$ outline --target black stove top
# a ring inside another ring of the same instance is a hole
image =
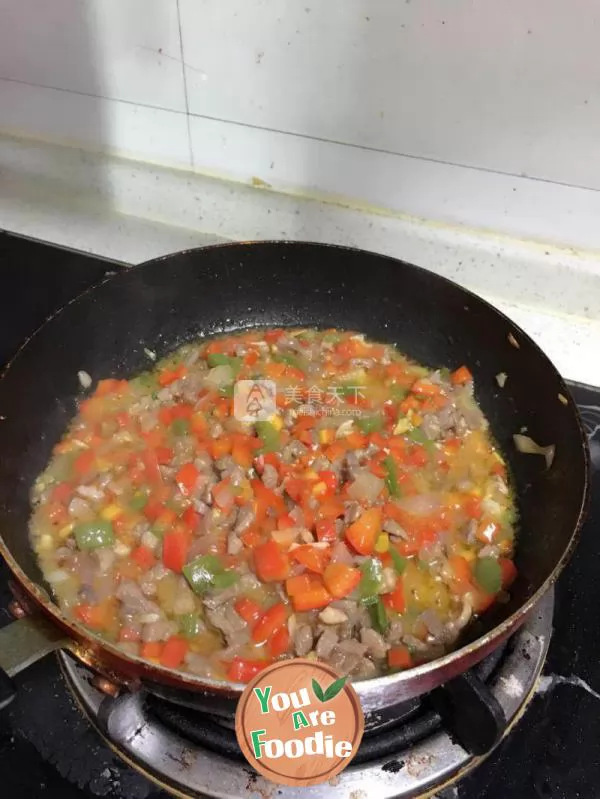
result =
[[[508,797],[540,799],[595,799],[600,793],[600,628],[598,617],[600,607],[599,548],[595,534],[600,528],[600,390],[575,384],[570,387],[591,432],[597,424],[592,452],[595,467],[591,513],[573,560],[560,579],[556,592],[555,626],[545,670],[544,689],[533,700],[516,728],[487,760],[461,782],[437,795],[462,799],[504,799]],[[63,799],[166,799],[166,794],[124,763],[103,742],[78,709],[65,686],[55,658],[49,656],[16,678],[19,689],[17,699],[0,714],[0,780],[3,795],[15,799],[56,797]],[[112,262],[0,232],[0,365],[6,362],[22,341],[56,309],[118,267]],[[0,627],[10,622],[6,608],[10,599],[7,568],[0,562]]]

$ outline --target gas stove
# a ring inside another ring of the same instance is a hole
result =
[[[504,799],[508,796],[568,799],[597,797],[600,780],[600,717],[597,703],[600,698],[599,628],[600,582],[596,578],[599,554],[594,533],[600,522],[600,390],[572,384],[591,443],[594,468],[592,509],[576,554],[557,585],[508,644],[477,667],[477,675],[500,704],[508,723],[504,738],[490,755],[472,754],[464,735],[450,726],[434,696],[409,704],[393,717],[368,718],[363,744],[352,765],[330,783],[308,789],[288,789],[261,780],[242,759],[230,725],[140,693],[111,698],[91,686],[88,672],[65,654],[45,659],[17,677],[19,692],[16,701],[0,714],[0,777],[5,795],[15,799],[38,797],[132,799],[166,799],[168,795],[297,799],[301,796],[336,796],[352,798],[437,796],[441,799]],[[0,362],[5,362],[23,339],[64,303],[122,265],[0,232],[0,310],[4,322],[0,340]],[[7,569],[0,563],[0,626],[9,623]]]

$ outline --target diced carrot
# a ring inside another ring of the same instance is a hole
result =
[[[251,366],[255,365],[259,358],[259,354],[257,350],[251,349],[246,353],[243,359],[243,364],[246,366]]]
[[[73,465],[74,470],[77,475],[80,476],[86,475],[93,467],[95,460],[95,456],[93,450],[85,450],[75,458]]]
[[[257,576],[264,582],[284,581],[288,576],[290,567],[288,557],[273,540],[272,540],[258,546],[254,550],[254,563]]]
[[[319,574],[323,573],[331,557],[331,547],[319,547],[308,544],[297,547],[289,552],[290,559],[298,562],[305,566],[308,570]]]
[[[463,365],[453,372],[450,377],[452,383],[456,385],[462,385],[467,383],[473,379],[472,373],[470,371],[465,365]]]
[[[180,573],[186,563],[189,546],[189,536],[184,531],[178,530],[166,532],[163,538],[163,550],[162,557],[164,566],[173,571]]]
[[[376,540],[381,530],[382,514],[381,508],[377,507],[373,507],[368,509],[352,524],[345,530],[345,538],[351,545],[356,552],[363,555],[368,555],[373,552]]]
[[[127,380],[109,379],[105,379],[99,381],[94,394],[98,397],[114,393],[123,393],[129,390],[129,384]]]
[[[507,558],[500,558],[499,563],[502,574],[502,587],[507,588],[513,583],[517,576],[517,570],[513,561]]]
[[[287,578],[285,585],[288,596],[292,597],[308,591],[310,590],[313,584],[313,578],[308,574],[303,574]]]
[[[167,406],[169,407],[160,407],[158,414],[158,418],[161,424],[168,427],[172,422],[174,417],[173,414],[173,407]]]
[[[275,379],[282,377],[286,369],[286,364],[277,362],[268,362],[263,366],[263,370],[265,374],[268,378]]]
[[[334,441],[333,443],[326,447],[324,451],[324,455],[332,462],[344,456],[347,449],[345,444],[339,441]]]
[[[156,453],[153,449],[144,449],[140,455],[148,481],[154,484],[161,483],[162,481],[162,475],[159,468],[159,465]]]
[[[323,580],[326,588],[334,598],[343,598],[347,596],[356,588],[362,577],[360,569],[352,567],[342,563],[331,563],[324,569]]]
[[[454,579],[452,582],[452,588],[456,593],[463,594],[473,589],[471,569],[469,563],[464,557],[457,555],[453,555],[448,558],[448,564],[454,575]]]
[[[254,454],[253,449],[250,445],[249,440],[245,440],[244,438],[234,438],[231,455],[236,464],[245,469],[249,468],[252,464]]]
[[[163,387],[169,385],[187,374],[187,368],[182,364],[172,369],[166,369],[161,372],[158,377],[159,385]]]
[[[463,509],[469,518],[476,519],[480,519],[482,515],[481,498],[475,495],[467,495],[463,502]]]
[[[326,498],[319,506],[317,509],[317,517],[320,519],[325,519],[334,520],[336,518],[344,515],[345,508],[343,499],[339,496]]]
[[[286,624],[287,618],[287,610],[286,606],[282,601],[274,605],[265,612],[262,615],[253,627],[251,635],[253,641],[259,644],[266,642],[280,628]]]
[[[185,495],[189,495],[194,489],[200,474],[199,470],[194,463],[187,463],[180,467],[175,476],[175,480],[181,492]]]
[[[161,665],[167,668],[177,669],[181,666],[189,649],[189,642],[185,639],[179,636],[172,636],[165,643],[159,658]]]
[[[310,415],[305,415],[298,417],[294,425],[294,433],[297,434],[311,429],[315,427],[317,421],[315,417]]]
[[[107,600],[99,604],[94,605],[90,604],[81,604],[75,608],[75,614],[79,621],[83,622],[87,626],[96,630],[106,630],[111,615],[114,610],[114,606],[112,600]]]
[[[140,545],[130,554],[132,558],[143,570],[148,570],[156,564],[156,558],[151,550],[144,546]]]
[[[290,636],[287,626],[284,625],[275,631],[268,642],[267,648],[271,658],[276,658],[286,653],[290,646]]]
[[[412,657],[410,652],[406,646],[393,646],[388,652],[388,665],[390,668],[407,669],[412,666]]]
[[[210,453],[214,460],[218,460],[226,456],[231,453],[233,444],[231,436],[223,435],[218,438],[209,440],[208,447]]]
[[[149,659],[158,660],[161,656],[164,647],[163,643],[159,641],[153,642],[147,642],[143,643],[141,647],[140,654],[142,658]]]
[[[196,435],[200,437],[204,437],[208,432],[208,423],[205,415],[202,411],[197,411],[191,415],[190,420],[190,428]]]
[[[363,434],[357,432],[353,432],[344,438],[347,444],[350,449],[361,449],[365,447],[368,443],[367,436]]]
[[[411,388],[411,391],[421,397],[433,397],[440,394],[441,388],[438,384],[432,383],[423,379],[417,379]]]
[[[193,412],[193,406],[188,403],[181,402],[172,407],[172,420],[179,419],[191,419]]]
[[[239,597],[234,604],[234,607],[239,616],[250,625],[256,623],[263,613],[263,610],[259,604],[253,600],[247,597]]]

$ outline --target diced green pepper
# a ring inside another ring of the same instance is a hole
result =
[[[183,573],[194,592],[198,594],[202,594],[211,589],[215,574],[223,571],[223,566],[219,557],[212,554],[199,556],[183,567]]]
[[[242,367],[242,359],[238,357],[230,356],[220,353],[212,353],[207,356],[207,364],[211,367],[226,365],[230,366],[235,377]]]
[[[397,470],[395,462],[391,455],[387,455],[382,462],[386,472],[385,479],[385,483],[391,496],[395,497],[399,497],[401,493],[397,475]]]
[[[377,596],[381,584],[382,574],[382,566],[381,561],[377,558],[368,558],[361,563],[360,568],[362,576],[359,586],[359,592],[360,596],[363,601]]]
[[[170,428],[172,433],[177,436],[182,436],[186,434],[190,429],[190,425],[188,420],[184,418],[176,418],[171,424]]]
[[[230,587],[238,581],[240,575],[235,570],[226,570],[214,575],[213,580],[213,587],[216,589],[222,589]]]
[[[198,613],[190,613],[178,616],[179,630],[182,635],[187,638],[192,638],[200,631],[201,627]]]
[[[410,439],[416,443],[429,447],[433,446],[433,441],[427,437],[422,429],[418,427],[414,427],[416,428],[411,429],[407,434]]]
[[[212,589],[221,589],[226,588],[234,584],[239,577],[238,573],[232,570],[225,570],[221,560],[218,556],[211,554],[207,554],[196,558],[192,561],[184,566],[183,573],[194,592],[201,595]]]
[[[79,523],[75,526],[73,531],[77,545],[80,550],[92,550],[98,548],[111,546],[115,541],[112,523],[107,520],[98,519],[93,521]]]
[[[389,622],[385,606],[380,596],[378,596],[374,602],[369,603],[368,607],[371,618],[372,625],[378,632],[383,633],[385,632],[388,626]]]
[[[220,387],[219,392],[220,396],[228,398],[233,398],[234,389],[233,384],[229,385]]]
[[[149,391],[155,389],[157,385],[156,376],[150,372],[143,372],[130,381],[132,388],[140,390]]]
[[[390,546],[388,552],[391,558],[395,570],[398,575],[401,575],[404,571],[406,567],[407,563],[407,559],[403,557],[397,552],[393,546]]]
[[[299,369],[303,371],[303,365],[301,359],[296,355],[289,353],[278,353],[277,355],[273,356],[273,360],[277,362],[281,362]]]
[[[129,503],[129,508],[133,511],[138,512],[144,509],[148,501],[148,494],[145,492],[140,490],[135,492]]]
[[[363,433],[368,434],[380,431],[383,426],[383,419],[381,415],[375,415],[368,417],[360,417],[355,420],[356,425],[360,428]]]
[[[389,388],[390,395],[393,401],[398,402],[402,401],[408,395],[409,391],[408,389],[397,385],[391,385]]]
[[[263,446],[262,448],[263,452],[275,452],[279,450],[281,446],[280,433],[270,421],[259,421],[255,423],[255,429],[258,436],[261,439]]]
[[[495,594],[499,592],[502,586],[502,571],[497,559],[490,557],[478,558],[474,566],[474,574],[477,584],[485,591],[491,594]]]

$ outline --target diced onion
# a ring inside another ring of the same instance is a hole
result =
[[[365,471],[360,474],[348,488],[348,494],[351,498],[360,502],[365,501],[372,504],[377,498],[381,492],[384,486],[384,481],[371,473]]]
[[[51,571],[46,574],[46,580],[52,584],[56,584],[67,581],[69,579],[69,575],[66,571],[57,569],[58,570]]]
[[[79,382],[80,382],[81,386],[85,389],[89,388],[92,384],[92,379],[88,372],[84,371],[85,370],[80,370],[77,374]]]
[[[513,439],[516,447],[519,452],[526,454],[534,454],[543,455],[545,459],[547,469],[550,469],[554,459],[556,447],[553,445],[542,446],[536,443],[531,437],[519,434],[514,434]]]
[[[440,498],[438,494],[432,493],[424,493],[402,498],[395,501],[401,508],[410,514],[421,516],[429,515],[436,511],[440,506]]]
[[[206,383],[217,388],[231,384],[233,381],[234,376],[231,366],[225,364],[223,365],[215,366],[208,371],[206,378]]]
[[[150,360],[155,361],[157,357],[156,352],[153,351],[148,348],[144,348],[144,352],[145,354]]]
[[[520,344],[512,333],[508,333],[508,340],[511,345],[517,349],[520,349]]]
[[[561,393],[559,393],[558,396],[559,401],[564,405],[568,405],[568,400],[566,396],[565,396]]]
[[[499,387],[503,388],[506,383],[507,377],[508,377],[506,373],[505,372],[501,372],[496,375],[496,381]]]

